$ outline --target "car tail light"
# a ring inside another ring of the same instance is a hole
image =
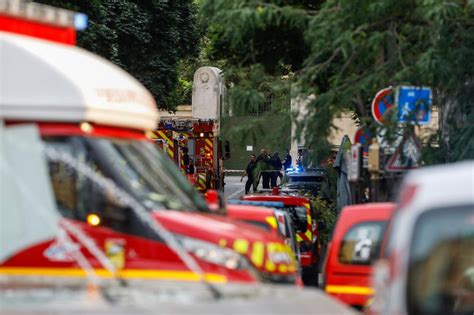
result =
[[[408,186],[404,187],[400,194],[399,203],[399,207],[402,208],[403,208],[411,202],[414,198],[416,194],[417,190],[418,187],[415,185],[406,185]]]

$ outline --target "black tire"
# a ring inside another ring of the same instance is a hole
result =
[[[305,286],[309,286],[318,287],[319,277],[318,268],[317,264],[315,264],[308,267],[303,267],[302,270],[302,279]]]

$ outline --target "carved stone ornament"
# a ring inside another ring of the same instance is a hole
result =
[[[201,81],[204,85],[205,84],[209,81],[209,77],[210,78],[208,73],[207,72],[203,72],[200,76]]]

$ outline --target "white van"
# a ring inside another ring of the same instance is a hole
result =
[[[375,296],[371,309],[372,314],[474,314],[474,161],[467,161],[456,164],[423,168],[410,173],[405,180],[400,191],[398,208],[389,228],[388,238],[384,247],[383,260],[377,264],[374,275]]]

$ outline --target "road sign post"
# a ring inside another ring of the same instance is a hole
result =
[[[402,86],[397,89],[396,96],[396,102],[398,109],[397,117],[399,123],[415,123],[419,125],[425,125],[429,124],[431,117],[432,89],[428,87]]]
[[[375,139],[369,148],[368,165],[368,169],[370,173],[370,184],[371,182],[370,197],[371,201],[374,202],[379,200],[379,178],[380,156],[380,148],[378,143],[376,139]]]
[[[388,119],[387,118],[389,112],[394,104],[394,91],[392,87],[388,87],[381,90],[376,94],[371,104],[372,114],[376,122],[381,125],[386,124]]]
[[[421,146],[419,142],[414,133],[411,133],[404,137],[404,138],[395,151],[387,163],[385,169],[388,172],[402,172],[411,169],[416,168],[420,165],[421,161]]]
[[[362,144],[358,143],[351,146],[349,166],[348,180],[352,182],[354,182],[358,181],[360,177],[361,155],[361,145]]]

